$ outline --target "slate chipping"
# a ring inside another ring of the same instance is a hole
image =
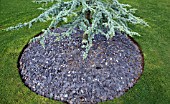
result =
[[[137,80],[143,72],[143,57],[139,48],[129,37],[118,32],[117,31],[116,36],[109,40],[106,40],[105,36],[100,35],[96,35],[93,41],[93,45],[86,60],[83,60],[82,56],[82,52],[85,50],[81,48],[81,39],[82,31],[77,30],[77,33],[71,34],[72,39],[66,38],[60,41],[55,41],[56,36],[48,35],[45,40],[45,44],[46,48],[44,49],[38,41],[30,43],[23,51],[19,60],[19,69],[21,77],[25,84],[27,86],[33,91],[40,95],[57,100],[69,103],[70,104],[77,104],[81,103],[86,104],[93,104],[104,101],[113,99],[122,95],[135,84]],[[53,31],[58,33],[63,32],[59,28]]]

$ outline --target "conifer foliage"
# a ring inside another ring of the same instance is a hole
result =
[[[47,4],[47,3],[51,2],[54,4],[50,7],[48,8],[44,7],[37,8],[43,10],[43,13],[41,14],[37,17],[28,22],[24,23],[20,23],[16,26],[7,28],[6,30],[14,30],[27,26],[31,28],[34,23],[39,22],[37,21],[41,22],[52,21],[47,29],[42,29],[43,33],[42,35],[34,38],[30,41],[34,41],[39,40],[43,47],[45,48],[44,39],[45,41],[45,36],[50,33],[51,34],[55,34],[50,31],[51,28],[57,28],[59,24],[64,22],[65,23],[59,27],[63,27],[68,29],[60,35],[56,34],[57,39],[62,39],[66,37],[68,37],[75,32],[75,28],[77,28],[83,31],[84,31],[82,42],[85,44],[81,47],[85,49],[84,56],[82,57],[86,58],[91,46],[92,46],[92,41],[94,37],[95,34],[100,34],[104,35],[107,39],[111,38],[115,35],[115,31],[119,31],[131,36],[135,35],[139,35],[138,33],[133,31],[128,27],[128,23],[135,24],[141,24],[147,26],[147,23],[138,17],[134,16],[135,9],[131,9],[131,6],[127,4],[122,4],[117,1],[119,0],[69,0],[65,1],[61,0],[36,0],[33,2],[38,3],[43,3]]]

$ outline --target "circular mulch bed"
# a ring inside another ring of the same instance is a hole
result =
[[[141,75],[143,71],[143,56],[138,46],[132,39],[127,36],[117,32],[114,38],[107,41],[104,36],[100,35],[96,35],[93,41],[93,45],[90,51],[86,60],[83,60],[82,54],[84,49],[81,48],[81,39],[82,31],[77,30],[77,33],[73,34],[71,39],[66,38],[60,41],[55,41],[55,36],[48,35],[45,40],[46,47],[45,50],[38,41],[30,43],[24,48],[22,53],[18,61],[20,74],[22,79],[26,86],[30,88],[33,91],[40,95],[57,100],[65,102],[71,104],[77,104],[81,103],[86,104],[93,104],[104,101],[113,99],[122,95],[123,94],[136,83],[138,79]],[[52,31],[59,33],[66,30],[57,29]]]

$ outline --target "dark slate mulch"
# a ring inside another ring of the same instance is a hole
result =
[[[66,38],[61,41],[55,41],[56,36],[48,36],[45,41],[46,47],[45,49],[40,45],[38,41],[30,43],[23,51],[19,60],[19,69],[21,77],[26,86],[30,88],[33,91],[40,95],[57,100],[69,103],[70,104],[77,104],[81,103],[88,104],[92,104],[108,100],[111,100],[122,95],[123,94],[136,83],[137,79],[139,78],[143,71],[143,57],[139,48],[129,37],[120,33],[116,33],[116,35],[113,39],[107,40],[104,36],[100,35],[96,36],[93,42],[93,45],[86,60],[83,60],[82,55],[83,50],[85,50],[81,48],[81,39],[82,32],[77,30],[77,33],[74,34],[70,40]],[[59,28],[54,31],[59,33],[64,30],[59,29]]]

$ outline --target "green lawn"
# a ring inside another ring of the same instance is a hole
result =
[[[143,37],[134,37],[135,39],[140,45],[144,53],[145,63],[144,72],[137,84],[124,95],[118,98],[113,101],[107,101],[100,104],[168,104],[170,101],[170,0],[118,0],[123,3],[127,3],[138,9],[136,15],[141,17],[148,22],[151,28],[145,27],[135,26],[131,26],[133,30],[139,32]],[[21,80],[17,67],[17,63],[18,57],[22,49],[27,43],[31,38],[40,32],[42,28],[46,28],[49,23],[39,23],[34,25],[31,29],[25,28],[16,31],[12,31],[6,32],[1,30],[13,25],[17,24],[20,22],[26,22],[39,15],[41,11],[36,9],[42,4],[35,4],[31,2],[33,0],[0,0],[0,104],[62,104],[62,102],[55,101],[38,95],[31,91],[25,86]]]

